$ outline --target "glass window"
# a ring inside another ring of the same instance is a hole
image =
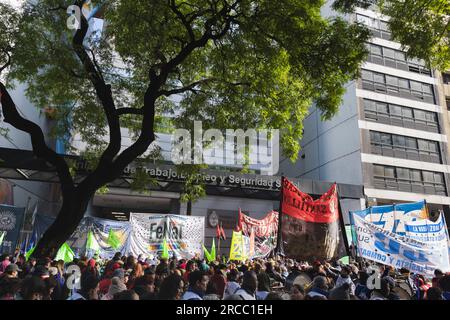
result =
[[[422,84],[422,90],[423,92],[428,94],[432,94],[432,88],[430,84]]]
[[[368,80],[373,81],[373,73],[371,71],[363,70],[362,69],[361,75],[363,80]]]
[[[432,122],[437,122],[436,119],[436,114],[432,112],[426,112],[426,120]]]
[[[393,86],[399,87],[398,86],[398,78],[396,77],[386,75],[386,84]]]
[[[374,170],[374,175],[377,176],[382,176],[380,177],[384,176],[384,168],[383,166],[375,165],[373,166]]]
[[[376,110],[376,106],[375,101],[369,100],[365,100],[363,101],[364,105],[364,109],[367,111],[371,111],[375,112]]]
[[[394,178],[395,178],[395,168],[393,167],[385,167],[385,177]]]
[[[414,115],[415,119],[420,120],[426,121],[426,115],[425,111],[421,110],[419,110],[415,109],[414,111]]]
[[[433,141],[429,141],[428,146],[428,150],[431,152],[437,153],[438,151],[438,143]]]
[[[380,143],[380,134],[377,132],[370,131],[370,138],[372,143]]]
[[[388,23],[384,21],[379,21],[379,25],[381,30],[385,31],[389,31]]]
[[[418,91],[422,92],[422,84],[419,82],[414,81],[410,81],[411,90]]]
[[[434,173],[434,182],[439,184],[443,184],[444,183],[443,176],[441,173]]]
[[[421,172],[418,170],[410,170],[410,174],[411,180],[419,182],[420,180],[421,182]]]
[[[397,168],[396,170],[397,174],[397,178],[405,180],[410,180],[410,176],[409,169],[401,168]]]
[[[413,116],[413,112],[411,108],[407,108],[403,107],[402,109],[402,113],[403,117],[407,118],[411,118],[412,120]]]
[[[405,137],[405,141],[406,147],[414,149],[417,149],[417,142],[415,138],[407,137]]]
[[[370,48],[370,50],[371,54],[376,55],[382,56],[380,55],[382,55],[382,51],[381,46],[375,45],[372,44]]]
[[[373,81],[380,83],[384,83],[383,84],[385,83],[384,79],[384,75],[379,73],[374,73],[373,76]]]
[[[376,103],[377,112],[379,113],[383,113],[388,114],[388,105],[385,103]]]
[[[423,181],[426,182],[434,182],[434,176],[433,172],[423,171],[422,170]]]
[[[395,59],[395,50],[387,48],[383,48],[383,56],[388,58]]]
[[[380,140],[382,144],[392,145],[391,140],[391,135],[389,134],[384,133],[380,133]]]
[[[405,137],[396,135],[394,135],[392,136],[393,144],[394,146],[405,147],[406,143],[405,141]]]
[[[427,151],[429,150],[428,145],[428,141],[420,139],[418,139],[418,149],[420,150]]]
[[[395,58],[398,60],[402,61],[406,61],[406,56],[404,52],[399,51],[395,51]]]
[[[391,115],[397,116],[401,116],[402,114],[402,108],[399,106],[394,105],[390,105],[389,107],[389,111]]]
[[[398,86],[402,88],[409,89],[409,82],[408,80],[399,78],[398,81]]]

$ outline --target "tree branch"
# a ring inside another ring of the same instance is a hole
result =
[[[81,14],[80,28],[76,32],[73,39],[72,44],[75,52],[82,63],[86,71],[88,76],[94,87],[97,95],[102,104],[108,122],[110,139],[107,147],[100,158],[99,166],[106,165],[111,162],[120,150],[121,144],[120,124],[113,99],[110,85],[106,85],[102,76],[100,69],[96,63],[91,60],[84,47],[83,42],[88,30],[88,23],[85,17]],[[76,4],[81,8],[81,7],[85,1],[77,1]]]
[[[175,3],[175,0],[169,0],[169,6],[171,9],[176,15],[177,16],[184,26],[188,34],[191,41],[195,41],[195,36],[192,27],[185,17],[178,8]]]
[[[67,164],[63,158],[47,146],[42,129],[37,124],[22,117],[19,113],[12,99],[3,83],[0,82],[0,99],[4,117],[4,121],[10,124],[17,129],[25,132],[30,135],[34,154],[38,157],[43,159],[55,167],[60,180],[63,195],[68,195],[74,191],[74,183]]]
[[[142,115],[144,114],[143,109],[133,108],[119,108],[118,110],[117,108],[117,113],[119,116],[122,115],[129,114]]]

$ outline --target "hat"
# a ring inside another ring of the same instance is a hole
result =
[[[109,288],[108,293],[111,295],[113,295],[120,292],[128,290],[126,286],[121,279],[117,277],[113,277],[111,280],[111,284]]]
[[[114,270],[113,275],[113,277],[118,277],[122,279],[125,277],[125,273],[124,269],[120,269],[122,268]]]
[[[8,265],[5,270],[6,273],[11,272],[19,272],[23,271],[17,266],[19,265],[12,263]]]

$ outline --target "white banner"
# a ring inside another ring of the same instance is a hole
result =
[[[196,254],[201,257],[203,256],[203,250],[202,245],[204,240],[205,228],[204,217],[176,215],[135,213],[130,213],[130,221],[132,228],[130,243],[130,253],[136,256],[140,254],[148,255],[151,254],[159,256],[162,252],[164,238],[168,244],[169,256],[171,257],[174,253],[178,259],[182,258],[187,259],[193,258]]]
[[[412,221],[406,224],[407,236],[400,236],[392,232],[385,230],[381,227],[366,221],[357,215],[353,215],[357,237],[358,254],[360,257],[397,268],[405,268],[414,273],[421,274],[428,277],[433,277],[434,270],[439,268],[445,272],[450,270],[447,236],[442,217],[435,223],[425,219],[416,221]]]

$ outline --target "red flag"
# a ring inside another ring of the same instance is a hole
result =
[[[221,238],[221,232],[219,224],[219,222],[216,227],[216,236],[218,239]]]
[[[225,240],[226,240],[226,237],[225,232],[223,228],[224,227],[221,227],[221,231],[222,239]]]

